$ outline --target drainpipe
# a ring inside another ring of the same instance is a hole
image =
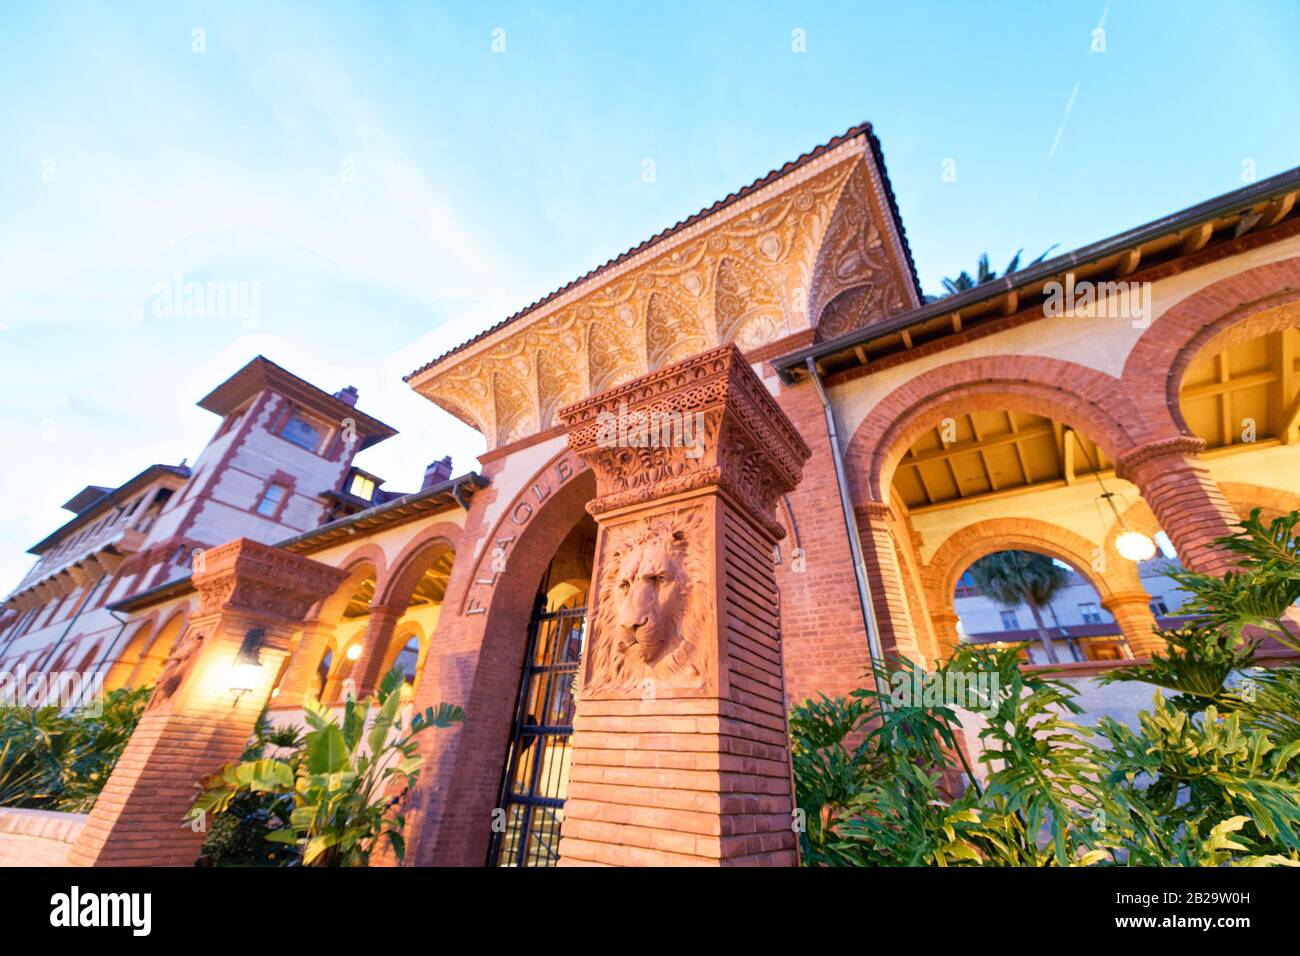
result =
[[[868,586],[860,538],[852,504],[848,494],[848,485],[836,427],[834,413],[813,358],[809,357],[805,362],[823,408],[835,472],[839,497],[852,557],[856,586],[867,639],[868,649],[873,667],[884,665],[884,655]]]

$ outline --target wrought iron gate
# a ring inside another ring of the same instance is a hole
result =
[[[503,812],[494,823],[488,865],[501,866],[554,866],[558,861],[558,848],[570,759],[569,740],[573,730],[574,689],[582,646],[586,607],[549,610],[540,594],[529,625],[527,649],[498,808]]]

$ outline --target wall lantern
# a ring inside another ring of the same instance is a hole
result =
[[[253,690],[261,675],[262,662],[260,656],[260,649],[266,632],[261,627],[247,631],[232,665],[230,679],[230,691],[235,694],[237,700],[245,694]]]
[[[358,641],[350,645],[345,652],[346,659],[350,661],[357,661],[361,655],[362,649],[362,644]]]

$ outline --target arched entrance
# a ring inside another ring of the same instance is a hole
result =
[[[454,732],[425,736],[420,745],[428,768],[407,801],[407,864],[480,866],[487,862],[495,838],[507,826],[501,803],[503,781],[514,759],[511,744],[520,726],[520,702],[530,630],[539,591],[560,604],[576,596],[570,589],[590,574],[589,566],[580,574],[558,558],[576,527],[589,519],[584,506],[595,496],[595,478],[577,457],[565,450],[536,472],[506,503],[491,508],[492,523],[478,528],[479,512],[472,511],[466,533],[474,535],[451,573],[446,606],[430,642],[416,696],[417,708],[444,702],[462,705],[470,719]]]
[[[499,803],[501,817],[494,829],[488,864],[499,866],[553,866],[559,861],[558,846],[570,764],[569,740],[573,731],[578,669],[586,632],[586,616],[595,548],[596,524],[589,516],[583,518],[560,546],[543,576],[528,628],[528,639]]]

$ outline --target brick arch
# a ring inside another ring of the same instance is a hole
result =
[[[360,563],[367,562],[374,568],[376,575],[376,592],[383,585],[389,573],[387,556],[382,547],[372,541],[360,545],[334,566],[349,571],[353,570]]]
[[[935,608],[946,611],[951,608],[957,582],[964,571],[979,558],[1004,550],[1026,550],[1045,554],[1069,564],[1092,585],[1102,599],[1142,589],[1136,565],[1126,562],[1127,568],[1109,563],[1107,573],[1098,573],[1093,566],[1097,544],[1060,525],[1035,519],[1003,517],[978,521],[959,530],[946,539],[922,570],[924,584]]]
[[[1113,376],[1077,364],[1041,356],[1005,355],[968,359],[935,368],[904,383],[879,402],[856,429],[848,447],[846,462],[855,503],[885,500],[895,469],[909,446],[947,415],[987,410],[1020,410],[1062,421],[1099,444],[1112,461],[1150,437],[1136,406]]]
[[[130,686],[137,689],[151,682],[161,668],[167,656],[186,630],[191,607],[187,603],[166,614],[159,613],[154,617],[154,625],[143,627],[137,631],[115,663],[106,686]],[[161,646],[161,638],[168,633],[173,624],[176,625],[173,638],[166,646]],[[115,672],[122,684],[115,685],[111,683]]]
[[[355,592],[367,577],[374,574],[378,583],[379,570],[366,555],[340,567],[349,574],[329,596],[315,605],[309,613],[306,620],[315,621],[336,625],[340,623],[343,613]]]
[[[456,552],[462,529],[460,525],[445,521],[441,521],[424,528],[407,542],[397,557],[393,560],[390,571],[385,580],[377,585],[372,606],[394,608],[400,611],[406,609],[415,586],[434,561],[446,552]]]
[[[1179,400],[1180,385],[1190,363],[1203,351],[1217,352],[1265,334],[1300,325],[1300,256],[1248,269],[1218,281],[1184,298],[1156,319],[1135,344],[1124,365],[1122,380],[1150,421],[1159,421],[1185,435],[1193,434],[1182,416]]]
[[[385,654],[380,671],[385,674],[392,669],[398,656],[407,643],[414,637],[418,645],[417,657],[421,667],[428,648],[429,635],[421,624],[414,620],[402,621],[395,629],[393,638]]]
[[[1300,509],[1300,493],[1277,488],[1237,482],[1220,482],[1219,487],[1224,496],[1240,516],[1246,517],[1254,507],[1262,508],[1262,517],[1266,522],[1274,518]]]
[[[587,514],[585,505],[595,497],[595,477],[586,464],[565,451],[552,458],[525,484],[489,534],[482,538],[480,559],[486,556],[504,526],[517,536],[509,548],[506,569],[496,579],[482,613],[466,613],[465,599],[477,578],[490,575],[473,562],[454,572],[455,598],[448,596],[416,695],[417,708],[443,701],[460,703],[471,717],[459,729],[432,735],[422,743],[428,767],[408,804],[407,859],[417,866],[453,859],[457,865],[478,865],[486,857],[490,828],[483,823],[491,817],[506,756],[534,599],[547,566],[566,537]],[[562,459],[572,461],[573,474],[539,503],[531,491],[535,482],[545,481]],[[509,518],[519,502],[530,499],[536,506],[523,526],[515,529]]]

